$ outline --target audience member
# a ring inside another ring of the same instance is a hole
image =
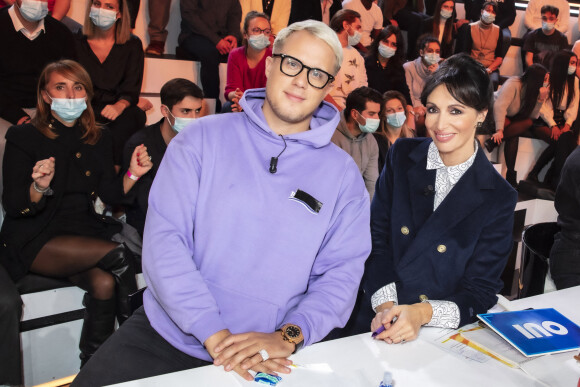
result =
[[[161,89],[160,94],[162,119],[158,122],[143,129],[133,135],[127,142],[124,149],[123,170],[128,170],[135,149],[143,145],[145,146],[153,164],[150,170],[140,178],[130,192],[129,199],[124,201],[128,223],[137,229],[142,236],[148,207],[149,192],[168,145],[175,136],[187,125],[201,116],[203,93],[200,88],[191,81],[181,78],[169,80]]]
[[[551,65],[545,60],[548,53],[563,50],[568,47],[568,42],[567,38],[562,32],[555,28],[559,15],[559,9],[550,5],[546,5],[542,7],[542,27],[535,30],[526,35],[522,49],[525,54],[525,67],[530,66],[534,63],[540,63],[546,66]]]
[[[539,128],[532,126],[533,121],[539,117],[541,107],[548,97],[549,87],[549,74],[544,66],[537,64],[533,64],[520,76],[511,77],[505,82],[497,93],[493,110],[496,133],[484,143],[489,153],[498,145],[505,141],[504,149],[505,161],[507,169],[506,179],[513,187],[517,187],[517,171],[515,171],[515,165],[518,149],[519,136],[532,127],[537,137]]]
[[[381,93],[391,90],[396,90],[402,93],[407,101],[411,100],[408,86],[407,86],[403,64],[405,60],[405,44],[400,30],[396,27],[391,25],[384,28],[376,37],[373,41],[365,58],[365,65],[369,86]]]
[[[35,1],[16,0],[13,6],[0,9],[0,77],[0,169],[1,171],[5,144],[5,134],[10,126],[29,122],[34,113],[34,108],[36,104],[36,88],[41,70],[49,63],[63,58],[73,59],[77,57],[74,48],[74,40],[71,33],[64,25],[47,15],[48,10],[46,1],[41,1],[42,7],[35,7]],[[0,195],[3,189],[0,183]]]
[[[424,124],[426,112],[426,108],[421,101],[421,94],[427,78],[438,69],[440,60],[440,45],[438,39],[428,34],[422,37],[419,43],[419,57],[413,61],[407,62],[403,65],[406,81],[410,92],[410,96],[413,108],[415,120],[415,127],[419,136],[424,137],[426,134]]]
[[[557,12],[553,20],[548,21],[548,23],[555,23],[552,27],[565,34],[569,30],[570,7],[569,2],[565,0],[529,0],[526,7],[524,22],[525,27],[529,30],[533,31],[543,27],[546,22],[543,17],[544,12],[543,7],[547,6],[555,8],[559,10],[560,16]]]
[[[131,34],[129,15],[126,11],[127,7],[126,0],[112,0],[105,2],[98,0],[92,0],[91,7],[87,7],[84,26],[82,35],[77,35],[76,45],[79,61],[91,76],[95,94],[92,100],[92,106],[98,122],[108,127],[113,137],[113,155],[115,166],[121,166],[123,147],[130,136],[145,126],[146,118],[145,112],[138,105],[143,77],[144,65],[144,55],[141,40],[136,36]]]
[[[149,38],[149,43],[146,49],[145,53],[149,55],[158,56],[162,56],[165,51],[165,43],[167,39],[168,31],[166,29],[170,18],[171,0],[148,0],[148,4],[149,22],[147,31]]]
[[[576,56],[580,58],[580,40],[577,40],[574,44],[572,50],[572,51]],[[579,77],[580,77],[580,67],[579,65],[577,71],[576,75]]]
[[[564,165],[561,178],[557,188],[555,199],[555,207],[558,213],[558,224],[561,230],[554,236],[554,242],[550,254],[550,272],[558,290],[580,285],[580,237],[579,233],[580,227],[580,146],[576,148],[567,159]]]
[[[516,16],[515,0],[502,0],[496,2],[497,8],[496,17],[494,23],[496,25],[501,29],[506,29],[514,23]],[[484,3],[489,2],[486,0],[464,0],[465,15],[468,20],[472,22],[476,22],[480,20],[481,16],[481,11],[483,8]]]
[[[456,30],[454,24],[456,17],[455,2],[452,0],[438,0],[435,7],[434,15],[424,21],[423,31],[437,38],[441,46],[441,55],[443,58],[447,58],[453,54],[456,35]]]
[[[483,5],[481,11],[481,17],[479,21],[464,25],[458,32],[457,45],[456,52],[465,52],[484,65],[491,79],[495,89],[497,89],[499,82],[499,68],[503,61],[503,41],[500,28],[494,23],[498,10],[497,2],[487,1]]]
[[[266,59],[272,55],[272,50],[270,46],[270,37],[272,32],[268,17],[266,14],[255,11],[251,11],[245,16],[243,30],[243,46],[237,48],[232,51],[228,57],[227,76],[227,80],[225,90],[225,97],[227,101],[222,108],[222,112],[233,111],[240,111],[239,100],[242,96],[243,92],[248,89],[265,87],[266,83],[265,66]]]
[[[0,379],[0,385],[5,386],[19,386],[23,385],[22,376],[22,359],[19,333],[20,333],[19,325],[22,313],[22,301],[18,292],[12,280],[2,265],[0,265],[0,344]]]
[[[330,26],[336,33],[342,46],[343,58],[340,70],[336,76],[331,90],[329,94],[331,101],[341,110],[345,108],[347,96],[355,89],[362,86],[367,86],[367,75],[364,64],[364,59],[356,49],[352,47],[358,44],[361,36],[361,20],[358,12],[348,9],[344,9],[337,12],[331,21]]]
[[[181,47],[194,59],[201,63],[200,78],[205,98],[216,99],[216,111],[220,111],[219,90],[220,83],[219,74],[219,64],[226,62],[229,53],[236,48],[241,37],[240,29],[241,17],[241,6],[239,0],[182,0],[180,4],[181,14],[181,32],[178,40]]]
[[[169,146],[151,191],[144,240],[143,257],[144,273],[148,286],[144,296],[144,305],[112,336],[78,375],[72,386],[99,386],[213,364],[238,373],[246,380],[253,380],[248,370],[282,373],[290,373],[288,358],[293,352],[322,339],[335,327],[345,324],[352,309],[370,246],[368,194],[352,157],[329,142],[339,120],[338,110],[323,100],[342,61],[342,50],[336,34],[322,22],[306,21],[291,25],[278,34],[266,66],[268,81],[265,90],[255,89],[247,91],[240,102],[244,112],[206,117],[195,122],[176,137]],[[268,161],[263,155],[275,156]]]
[[[429,16],[423,13],[424,4],[423,0],[386,0],[382,1],[383,25],[394,24],[403,30],[407,31],[407,55],[408,59],[413,59],[417,57],[416,44],[423,33],[424,22]]]
[[[132,177],[139,177],[148,171],[151,166],[145,147],[140,147],[134,152],[127,175],[115,176],[110,135],[96,124],[90,101],[93,95],[91,80],[87,72],[76,62],[65,60],[49,64],[41,74],[38,86],[37,114],[30,123],[13,127],[8,131],[3,176],[5,191],[3,196],[6,215],[0,234],[0,261],[15,282],[21,279],[28,271],[48,277],[67,278],[76,285],[87,291],[83,301],[86,309],[80,342],[81,364],[85,363],[114,330],[115,314],[120,324],[131,314],[127,296],[136,290],[133,256],[126,246],[110,241],[113,236],[121,231],[122,225],[114,219],[94,213],[93,202],[98,195],[105,203],[118,203],[134,184]]]
[[[341,6],[345,9],[350,9],[359,13],[361,22],[361,34],[360,43],[362,47],[367,48],[371,43],[373,38],[380,32],[383,27],[383,18],[381,9],[378,6],[373,0],[344,0]]]
[[[240,28],[243,32],[244,23],[245,19],[248,13],[252,11],[263,13],[267,15],[271,25],[272,34],[275,36],[277,33],[288,25],[291,10],[292,2],[291,0],[270,0],[266,1],[258,0],[240,0],[242,12],[241,23]]]
[[[371,200],[374,194],[376,181],[379,173],[377,165],[379,152],[376,140],[372,135],[377,129],[380,123],[382,96],[376,90],[363,86],[352,91],[348,96],[346,100],[346,107],[341,114],[341,119],[331,139],[331,141],[349,154],[353,159],[357,165],[364,181]]]
[[[293,0],[292,3],[289,24],[310,19],[324,22],[326,25],[330,25],[330,21],[335,14],[342,8],[342,0]]]
[[[495,304],[503,283],[500,278],[513,245],[512,234],[514,210],[518,195],[495,170],[474,138],[478,124],[483,122],[491,106],[493,96],[491,82],[484,67],[468,55],[458,54],[446,60],[426,83],[422,97],[427,110],[426,125],[432,139],[401,139],[391,147],[371,205],[372,252],[366,264],[363,285],[366,296],[366,311],[373,313],[362,324],[373,331],[382,326],[386,329],[375,337],[390,344],[396,344],[416,339],[422,325],[454,329],[477,319],[477,313],[484,313]]]
[[[399,138],[409,138],[416,137],[416,132],[407,125],[407,121],[409,118],[406,108],[408,104],[404,97],[400,92],[392,90],[384,93],[383,98],[382,109],[383,113],[378,131],[373,134],[378,145],[379,149],[379,173],[383,170],[388,150],[395,142]]]
[[[540,109],[540,119],[536,120],[535,129],[538,137],[550,145],[543,151],[535,165],[528,175],[527,180],[538,183],[538,176],[541,170],[548,164],[550,160],[554,159],[550,169],[546,175],[544,182],[556,190],[560,173],[566,158],[577,144],[577,133],[571,132],[572,125],[577,118],[578,106],[580,100],[578,79],[576,75],[578,60],[577,56],[569,50],[558,51],[554,56],[550,70],[549,96]]]

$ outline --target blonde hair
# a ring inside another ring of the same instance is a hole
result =
[[[93,88],[90,76],[80,64],[71,60],[61,60],[47,65],[40,75],[37,90],[37,111],[36,116],[32,119],[32,123],[42,134],[51,139],[59,137],[53,130],[51,126],[51,105],[46,103],[42,95],[42,91],[46,91],[46,87],[50,80],[53,73],[57,73],[70,80],[83,86],[86,92],[87,108],[81,115],[79,119],[84,132],[82,138],[86,144],[94,145],[99,140],[101,133],[101,129],[96,123],[95,116],[90,103],[93,96]]]
[[[115,43],[120,44],[124,44],[130,39],[131,33],[131,19],[129,9],[126,0],[118,0],[119,10],[121,14],[121,18],[116,20],[114,27],[115,29]],[[94,36],[96,27],[90,18],[90,11],[92,6],[93,0],[88,0],[85,16],[85,19],[82,33],[90,39]]]

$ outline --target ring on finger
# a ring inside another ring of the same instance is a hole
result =
[[[261,354],[262,360],[263,362],[269,359],[269,355],[267,351],[265,349],[261,349],[259,352],[260,356]]]

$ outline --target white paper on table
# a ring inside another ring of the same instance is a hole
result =
[[[485,363],[492,359],[492,358],[460,342],[450,338],[452,336],[467,330],[472,329],[478,326],[478,323],[473,323],[464,326],[458,329],[450,329],[430,327],[422,327],[421,337],[427,341],[446,351],[469,361],[474,361],[480,363]]]

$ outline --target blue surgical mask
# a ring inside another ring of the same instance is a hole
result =
[[[482,21],[486,24],[490,24],[494,22],[496,17],[491,13],[487,11],[483,11],[481,18]]]
[[[262,33],[263,34],[255,35],[250,35],[248,39],[248,44],[253,48],[256,50],[260,50],[264,49],[270,45],[270,41],[268,37],[264,34]]]
[[[366,122],[366,124],[364,125],[360,125],[362,124],[358,123],[359,129],[364,133],[374,133],[377,129],[379,127],[380,121],[379,119],[367,118],[365,118]]]
[[[32,0],[22,0],[21,6],[19,7],[21,15],[29,22],[36,22],[46,17],[48,13],[48,6],[47,2],[44,2]]]
[[[555,23],[550,23],[542,21],[542,30],[546,32],[548,32],[552,31],[555,27]]]
[[[89,15],[90,18],[94,24],[96,26],[104,30],[108,30],[114,25],[117,20],[117,12],[113,10],[109,10],[101,8],[91,7]]]
[[[577,66],[575,65],[569,65],[567,73],[569,74],[567,75],[571,75],[575,73],[577,69]]]
[[[51,110],[66,122],[70,123],[73,122],[81,116],[83,112],[87,109],[86,98],[76,98],[72,99],[66,98],[53,98],[47,94],[52,101],[51,106]]]
[[[381,43],[379,43],[378,50],[379,54],[383,57],[388,59],[389,58],[390,58],[395,54],[396,50]]]
[[[434,64],[439,63],[440,59],[440,55],[436,53],[428,53],[423,56],[425,61],[429,66]]]
[[[441,9],[440,14],[441,18],[445,19],[449,19],[452,15],[453,14],[452,11]]]
[[[398,129],[398,128],[402,127],[406,120],[406,115],[404,111],[388,114],[386,116],[388,125]]]
[[[195,118],[193,118],[175,117],[167,107],[168,113],[172,116],[174,120],[174,124],[172,126],[169,120],[169,122],[174,131],[178,133],[182,130],[189,124],[195,120]]]
[[[355,46],[360,42],[362,35],[359,31],[355,31],[353,35],[348,35],[348,45],[351,46]]]

